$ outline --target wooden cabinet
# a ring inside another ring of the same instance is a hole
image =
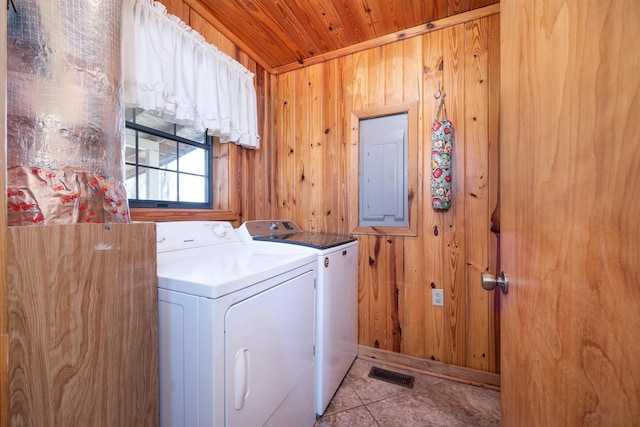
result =
[[[158,424],[158,351],[155,223],[135,223],[131,224],[82,224],[36,227],[10,227],[7,231],[7,302],[9,346],[9,425],[90,426],[146,426]]]

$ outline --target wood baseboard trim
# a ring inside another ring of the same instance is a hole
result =
[[[416,357],[370,347],[359,345],[358,352],[358,357],[362,359],[378,362],[388,365],[446,379],[499,391],[500,391],[500,374],[493,373],[440,362],[423,359]]]

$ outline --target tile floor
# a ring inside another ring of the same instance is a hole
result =
[[[414,426],[427,427],[444,426],[448,427],[465,426],[500,426],[500,392],[418,373],[357,358],[322,417],[317,420],[315,427],[410,427]],[[368,377],[372,365],[396,372],[415,376],[413,389]]]

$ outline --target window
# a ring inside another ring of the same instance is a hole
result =
[[[191,128],[167,122],[153,112],[135,108],[126,108],[126,116],[125,183],[131,207],[192,208],[212,208],[212,154],[211,137],[204,132],[197,132]]]

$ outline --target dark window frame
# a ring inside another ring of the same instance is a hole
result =
[[[178,185],[177,189],[179,198],[179,180],[181,175],[201,176],[202,175],[180,171],[179,166],[179,161],[180,143],[185,144],[201,149],[205,150],[206,156],[206,170],[204,175],[207,183],[206,196],[208,201],[203,203],[141,199],[133,198],[128,194],[129,208],[173,209],[212,209],[213,205],[213,137],[204,132],[204,143],[197,142],[177,135],[177,125],[173,124],[173,134],[145,126],[135,122],[135,114],[132,121],[125,121],[125,128],[135,131],[135,163],[130,162],[125,160],[125,166],[131,166],[135,167],[136,190],[138,190],[138,185],[139,173],[138,168],[142,166],[148,169],[153,169],[161,171],[166,170],[159,167],[155,167],[139,164],[139,132],[144,133],[168,140],[176,142],[176,161],[178,161],[178,167],[176,173]]]

